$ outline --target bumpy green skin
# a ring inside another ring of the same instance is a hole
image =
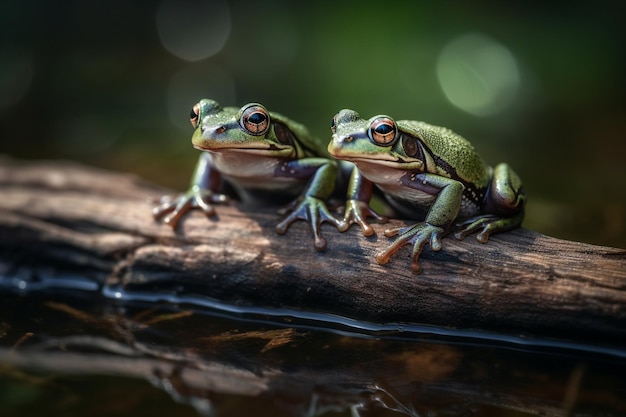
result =
[[[509,230],[519,226],[522,222],[526,197],[519,177],[505,164],[500,164],[493,169],[486,165],[468,141],[449,129],[415,121],[395,121],[387,116],[375,116],[368,120],[362,119],[355,111],[344,109],[333,118],[333,137],[327,149],[334,158],[353,162],[356,166],[349,186],[343,225],[340,230],[347,230],[351,224],[359,224],[366,236],[374,233],[366,218],[371,217],[382,218],[369,207],[373,184],[380,189],[393,207],[404,216],[423,221],[407,227],[386,230],[385,235],[389,237],[398,236],[390,246],[376,256],[377,263],[385,264],[396,251],[406,244],[413,244],[411,270],[420,273],[419,256],[427,242],[435,252],[441,249],[441,238],[452,230],[459,240],[474,232],[478,232],[477,239],[484,244],[492,233]],[[385,124],[379,135],[374,127]]]
[[[448,128],[430,125],[423,122],[402,120],[397,122],[400,131],[421,139],[429,148],[432,154],[440,158],[444,161],[456,171],[456,175],[464,182],[472,184],[477,187],[486,187],[489,180],[489,169],[475,150],[472,144],[465,139]],[[436,170],[430,171],[438,175],[448,177],[452,174],[447,171],[447,167],[435,165]]]
[[[164,197],[153,211],[154,218],[161,218],[174,228],[188,209],[199,208],[208,216],[216,215],[213,205],[227,203],[230,198],[221,192],[224,181],[231,186],[245,205],[270,205],[294,199],[282,213],[287,215],[277,226],[277,233],[286,233],[290,225],[297,220],[304,220],[309,224],[313,234],[315,248],[322,251],[327,244],[320,232],[321,223],[328,222],[339,228],[342,222],[334,218],[327,209],[325,202],[334,191],[338,170],[337,162],[329,158],[324,145],[313,137],[304,126],[276,113],[270,113],[261,104],[251,103],[240,108],[220,106],[216,101],[203,99],[192,109],[191,120],[195,128],[192,138],[192,145],[202,151],[188,191],[174,198]],[[256,114],[248,119],[251,113]]]

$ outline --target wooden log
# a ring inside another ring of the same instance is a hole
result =
[[[318,314],[311,317],[341,316],[376,324],[425,325],[438,329],[478,330],[492,334],[556,339],[623,347],[626,334],[626,250],[555,239],[522,228],[514,231],[492,236],[487,244],[481,244],[472,237],[459,241],[447,236],[439,253],[426,249],[421,257],[423,272],[416,276],[409,271],[408,247],[403,249],[384,267],[375,263],[374,254],[390,242],[381,233],[389,225],[373,225],[378,235],[365,239],[356,226],[343,234],[326,225],[322,230],[329,244],[325,252],[315,252],[311,235],[304,223],[294,224],[286,235],[279,235],[273,230],[280,217],[271,209],[261,209],[234,204],[217,207],[217,217],[208,219],[197,211],[187,215],[175,230],[151,217],[151,201],[172,190],[164,190],[133,176],[62,162],[25,162],[4,158],[0,160],[0,267],[5,276],[28,277],[22,283],[34,282],[32,278],[80,276],[108,286],[117,285],[127,292],[193,294],[240,306],[262,306]],[[402,225],[401,221],[393,220],[390,225]]]

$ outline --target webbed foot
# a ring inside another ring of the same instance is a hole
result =
[[[493,214],[489,214],[477,216],[456,224],[455,227],[459,229],[454,233],[455,239],[462,240],[469,235],[479,230],[480,230],[476,236],[476,239],[483,244],[487,242],[491,234],[511,230],[519,226],[522,222],[524,215],[523,211],[522,211],[510,217],[501,217]]]
[[[441,239],[445,233],[445,229],[441,227],[422,222],[410,226],[388,229],[384,231],[385,236],[390,237],[398,236],[392,244],[384,250],[376,255],[376,260],[380,265],[385,264],[389,261],[390,257],[402,247],[407,244],[413,244],[413,248],[411,258],[411,271],[417,275],[422,271],[419,262],[419,257],[426,243],[430,243],[432,251],[438,251],[442,248]]]
[[[349,229],[352,224],[358,224],[361,228],[364,236],[370,236],[376,232],[367,221],[367,217],[374,217],[378,222],[385,223],[388,219],[385,217],[380,215],[372,209],[370,207],[368,203],[360,200],[348,199],[346,203],[343,222],[338,228],[341,233]]]
[[[216,193],[210,190],[202,189],[193,186],[190,190],[173,198],[170,196],[165,196],[161,198],[158,205],[152,209],[152,214],[155,219],[163,218],[164,223],[168,224],[174,229],[184,214],[185,214],[191,209],[197,208],[202,210],[207,217],[215,216],[215,209],[212,204],[223,204],[227,203],[231,200],[227,195]]]
[[[338,229],[343,226],[343,222],[337,219],[329,212],[324,201],[315,197],[305,196],[304,198],[298,199],[285,208],[278,211],[280,215],[288,214],[276,227],[277,234],[285,234],[292,223],[298,220],[303,220],[307,222],[310,228],[314,238],[314,246],[316,250],[321,251],[325,249],[327,242],[321,235],[321,225],[325,222],[333,224]]]

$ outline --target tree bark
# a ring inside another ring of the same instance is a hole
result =
[[[486,245],[471,237],[459,242],[452,237],[444,238],[441,252],[424,251],[421,258],[423,272],[416,276],[409,271],[408,248],[401,249],[386,266],[377,265],[373,256],[390,242],[381,232],[390,225],[375,225],[376,237],[364,238],[356,226],[343,234],[326,225],[322,230],[329,244],[324,252],[315,252],[312,237],[303,221],[293,225],[286,235],[278,235],[273,228],[280,219],[273,209],[261,209],[234,204],[217,207],[217,217],[208,219],[197,211],[184,216],[176,230],[152,218],[150,202],[173,191],[161,189],[131,175],[105,171],[64,162],[25,162],[0,158],[0,271],[3,288],[87,279],[107,288],[115,286],[129,293],[194,294],[238,306],[261,306],[311,313],[314,318],[339,316],[376,324],[425,325],[434,332],[444,329],[470,330],[502,335],[547,338],[623,347],[626,334],[626,250],[551,238],[522,228],[493,236]],[[403,225],[402,221],[392,220],[390,226]]]

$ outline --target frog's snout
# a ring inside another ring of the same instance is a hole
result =
[[[349,143],[353,141],[354,139],[354,137],[350,135],[346,136],[344,136],[339,139],[341,142],[342,143]]]
[[[337,155],[341,154],[341,150],[344,146],[344,145],[353,141],[354,137],[350,135],[337,135],[333,135],[328,147],[328,150],[331,155]]]
[[[211,138],[222,134],[227,131],[227,127],[222,124],[218,124],[220,125],[205,125],[201,126],[201,129],[203,136]]]
[[[345,144],[350,143],[354,141],[354,136],[350,135],[335,135],[337,134],[333,135],[332,143],[337,146],[339,147]]]

